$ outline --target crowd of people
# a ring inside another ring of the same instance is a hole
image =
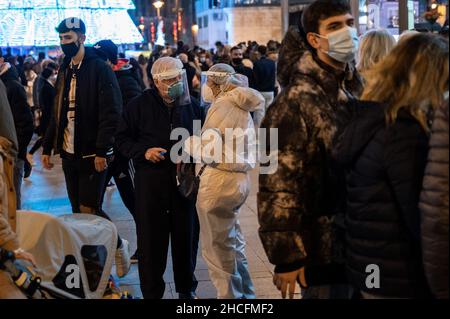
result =
[[[250,146],[257,145],[255,129],[277,129],[278,168],[274,173],[259,175],[258,210],[260,238],[270,262],[275,266],[273,282],[284,297],[293,297],[296,285],[301,285],[303,298],[448,298],[448,99],[449,81],[448,36],[408,31],[397,40],[386,30],[371,30],[360,36],[354,26],[355,20],[347,0],[316,0],[304,10],[300,24],[289,29],[281,43],[272,40],[263,45],[251,41],[230,46],[217,42],[215,50],[192,48],[180,41],[176,46],[155,47],[149,58],[128,59],[110,39],[86,47],[86,28],[83,22],[75,24],[68,18],[56,27],[63,55],[55,61],[40,54],[36,62],[32,56],[14,57],[9,49],[0,57],[0,248],[13,251],[17,258],[34,262],[33,256],[21,250],[15,234],[15,210],[21,208],[21,181],[30,176],[34,164],[33,156],[42,146],[42,165],[49,170],[54,168],[52,156],[59,153],[72,213],[87,213],[110,219],[103,209],[103,196],[113,177],[124,204],[136,222],[138,250],[133,254],[127,240],[118,236],[115,264],[118,277],[126,276],[133,261],[138,263],[143,298],[160,299],[165,293],[164,275],[170,243],[176,291],[181,299],[195,299],[198,284],[195,273],[199,241],[218,298],[241,299],[256,298],[245,252],[245,239],[240,228],[239,213],[249,194],[250,184],[249,172],[258,166],[257,158],[249,155]],[[221,148],[219,154],[205,154],[203,133],[216,132],[215,138],[224,143],[227,129],[241,130],[233,137],[248,147]],[[6,274],[0,270],[0,298],[21,296]],[[180,189],[183,168],[193,176],[194,195]],[[378,279],[368,286],[368,265],[378,268]],[[172,131],[183,128],[189,135],[173,139]],[[195,121],[201,122],[201,130],[196,132]],[[192,159],[198,164],[190,166],[186,158]],[[34,145],[29,145],[35,132],[37,136]],[[271,135],[267,135],[267,144],[270,148]]]

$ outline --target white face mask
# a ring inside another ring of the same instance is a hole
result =
[[[201,89],[201,92],[203,100],[207,103],[211,103],[213,102],[215,98],[212,89],[206,84],[204,84]]]
[[[344,63],[350,62],[355,59],[355,55],[358,49],[359,44],[359,40],[356,29],[348,26],[324,36],[317,34],[319,37],[327,39],[329,44],[329,50],[323,52],[325,53],[335,60]]]

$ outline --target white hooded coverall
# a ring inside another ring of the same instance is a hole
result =
[[[250,184],[248,172],[256,166],[255,151],[252,157],[248,148],[242,149],[236,147],[231,149],[234,161],[207,165],[201,177],[197,201],[197,208],[200,224],[200,235],[203,257],[208,266],[210,278],[216,288],[219,299],[255,298],[255,292],[249,272],[247,260],[244,249],[245,243],[238,219],[240,209],[248,197]],[[253,119],[249,113],[264,107],[264,98],[258,91],[244,87],[238,87],[228,92],[222,93],[213,101],[208,113],[202,132],[212,128],[223,136],[226,129],[254,130]],[[197,161],[201,152],[200,148],[207,143],[198,136],[192,136],[186,143],[186,149]],[[236,135],[236,143],[246,141],[247,145],[256,143],[255,137],[251,138],[245,133]],[[231,151],[229,147],[224,147],[222,157],[225,158],[225,148]],[[203,163],[206,155],[203,154]]]

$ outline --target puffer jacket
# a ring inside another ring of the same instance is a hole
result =
[[[219,95],[209,108],[205,122],[202,129],[203,139],[199,136],[191,136],[185,143],[185,149],[195,160],[200,160],[219,170],[231,172],[246,172],[256,167],[256,152],[252,153],[250,144],[253,143],[256,151],[256,136],[251,134],[254,127],[253,120],[250,113],[256,110],[264,107],[264,97],[257,91],[253,89],[245,87],[237,87],[230,91]],[[220,145],[221,154],[212,153],[207,155],[208,152],[202,152],[202,148],[208,145]],[[214,139],[210,141],[206,131],[212,132],[211,130],[215,131]],[[234,141],[232,146],[227,140]],[[230,136],[232,132],[235,136]]]
[[[359,102],[357,115],[347,128],[334,153],[338,162],[345,168],[347,177],[346,246],[346,259],[348,280],[357,289],[374,295],[397,298],[423,298],[429,296],[422,264],[420,240],[420,215],[418,205],[428,150],[428,136],[417,120],[407,112],[401,109],[394,124],[387,125],[385,118],[385,106],[378,103],[368,102]],[[378,266],[380,287],[369,287],[365,284],[369,274],[366,267],[373,264]]]
[[[342,213],[338,202],[344,195],[339,193],[344,189],[344,182],[338,169],[334,169],[331,157],[331,150],[337,138],[348,123],[352,115],[352,101],[362,92],[362,82],[353,65],[349,64],[346,71],[338,71],[320,61],[308,50],[297,50],[295,55],[288,51],[282,49],[281,52],[290,53],[285,57],[281,54],[279,59],[291,67],[282,67],[278,77],[285,87],[268,110],[261,126],[267,129],[274,128],[278,129],[278,168],[274,174],[260,175],[258,199],[259,235],[270,262],[276,266],[275,272],[286,272],[295,270],[306,264],[313,265],[324,264],[339,260],[342,249],[340,241],[336,239],[335,214]],[[287,34],[283,44],[292,47],[291,40],[298,46],[298,41],[305,41],[297,35]],[[267,144],[270,149],[270,134],[267,134]]]
[[[434,119],[430,141],[429,145],[430,147],[419,206],[421,211],[421,230],[423,261],[428,282],[434,297],[442,299],[449,299],[449,182],[449,106],[447,100],[442,108],[437,111]]]
[[[121,91],[123,104],[122,104],[124,109],[132,99],[140,95],[143,91],[140,85],[138,71],[134,69],[127,59],[120,59],[120,64],[119,64],[113,68],[115,74]]]
[[[0,248],[12,251],[16,250],[19,246],[17,235],[14,232],[16,224],[16,197],[14,189],[13,176],[14,161],[10,154],[10,150],[5,149],[0,146]]]

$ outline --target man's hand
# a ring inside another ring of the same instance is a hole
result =
[[[103,157],[97,157],[96,155],[94,162],[96,171],[100,173],[106,170],[108,166],[107,163],[107,159]]]
[[[301,268],[292,272],[284,273],[275,273],[273,277],[273,282],[277,289],[281,291],[282,297],[284,300],[286,297],[287,291],[289,285],[289,298],[292,299],[294,298],[295,288],[297,281],[298,276],[300,275],[301,269]]]
[[[156,147],[157,148],[151,148],[146,151],[145,156],[146,160],[150,161],[153,163],[157,163],[163,160],[165,160],[165,157],[159,153],[167,153],[167,149],[166,151],[165,149]]]
[[[32,254],[25,251],[21,249],[17,249],[14,253],[16,259],[19,259],[27,261],[33,264],[33,266],[36,266],[36,262],[33,255]]]
[[[42,155],[41,160],[44,168],[48,170],[51,170],[54,166],[54,165],[51,161],[51,156],[49,155]]]

